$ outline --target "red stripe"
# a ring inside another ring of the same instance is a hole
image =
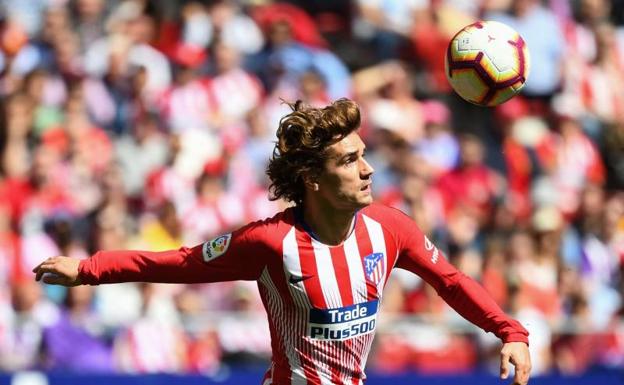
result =
[[[341,247],[334,247],[330,248],[333,266],[342,302],[342,306],[349,306],[354,304],[354,300],[352,292],[352,285],[345,252],[344,247],[340,246]]]
[[[348,306],[354,304],[354,299],[352,293],[352,286],[345,251],[343,246],[331,247],[330,250],[333,267],[335,275],[341,298],[342,306]],[[348,346],[350,346],[349,341],[335,342],[335,353],[337,353],[336,361],[337,365],[332,365],[332,383],[337,384],[344,384],[344,376],[341,376],[338,367],[343,368],[348,365],[345,361],[346,357],[344,355]]]
[[[321,309],[327,309],[328,307],[324,297],[320,281],[318,277],[318,273],[314,251],[311,237],[305,232],[299,232],[297,239],[299,254],[300,264],[303,278],[308,276],[312,278],[303,281],[306,292],[313,307]]]
[[[356,230],[357,243],[362,265],[365,256],[372,254],[373,250],[370,238],[366,226],[363,222],[363,218],[360,218],[359,225]],[[363,264],[365,278],[367,289],[367,300],[370,301],[378,298],[376,285],[369,280],[366,274],[365,266]]]
[[[386,256],[386,267],[385,265],[386,274],[384,284],[383,286],[384,288],[390,276],[391,271],[396,264],[396,260],[398,259],[398,251],[396,245],[395,240],[391,233],[388,232],[384,226],[382,229],[384,240]]]

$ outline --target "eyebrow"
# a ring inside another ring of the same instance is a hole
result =
[[[355,150],[350,152],[349,152],[338,158],[338,159],[342,161],[354,156],[357,156],[359,152],[359,150]],[[363,147],[362,149],[363,155],[366,151],[366,147]]]

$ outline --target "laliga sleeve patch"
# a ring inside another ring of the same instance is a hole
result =
[[[231,233],[228,233],[215,238],[209,241],[204,243],[202,251],[204,261],[209,262],[217,258],[226,252],[230,244],[231,238]]]

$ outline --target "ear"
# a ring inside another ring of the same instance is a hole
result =
[[[314,178],[308,175],[306,175],[303,177],[304,183],[306,188],[314,191],[318,191],[319,190],[319,186],[318,181]]]

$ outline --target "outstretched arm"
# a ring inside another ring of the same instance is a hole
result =
[[[492,332],[504,342],[501,352],[501,366],[500,374],[502,379],[507,379],[509,371],[509,362],[515,366],[514,385],[527,385],[531,366],[528,348],[528,333],[521,324],[504,313],[484,288],[478,283],[457,270],[439,255],[436,264],[429,259],[419,264],[413,260],[399,262],[397,266],[406,268],[418,274],[436,289],[439,295],[455,310],[466,319],[488,332]],[[434,246],[430,253],[437,252]]]
[[[528,332],[520,323],[507,315],[496,303],[491,296],[479,283],[463,274],[445,259],[441,253],[420,230],[414,222],[404,214],[397,212],[396,219],[400,228],[408,230],[399,233],[398,239],[400,254],[396,266],[416,273],[432,286],[447,303],[462,316],[487,332],[492,332],[504,342],[501,352],[501,378],[507,379],[509,363],[513,364],[516,370],[513,385],[524,385],[528,383],[529,375],[531,366],[528,348]]]
[[[425,273],[430,277],[427,281],[435,287],[441,297],[455,310],[465,318],[486,331],[492,332],[500,338],[504,343],[501,350],[500,377],[505,380],[508,376],[510,363],[515,366],[514,385],[526,385],[528,382],[531,365],[528,347],[528,333],[521,324],[504,313],[484,288],[478,283],[455,269],[452,265],[448,264],[444,269],[444,274],[440,274],[437,278]]]
[[[100,251],[84,261],[62,256],[50,258],[33,269],[37,279],[46,283],[73,286],[83,284],[94,285],[108,283],[132,282],[187,283],[196,283],[239,280],[254,280],[258,278],[266,262],[266,245],[255,233],[259,225],[255,223],[242,228],[230,234],[226,234],[192,248],[185,247],[175,250],[156,252],[125,250],[117,251]]]

